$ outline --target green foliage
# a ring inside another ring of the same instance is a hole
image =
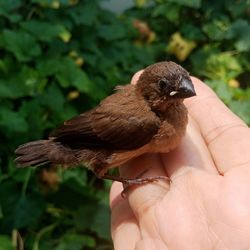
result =
[[[0,235],[0,240],[1,244],[0,246],[0,250],[13,250],[14,248],[12,244],[11,239],[7,236],[3,235]]]
[[[245,0],[214,1],[186,0],[137,0],[135,6],[118,15],[101,8],[101,0],[12,0],[8,1],[0,0],[0,155],[0,250],[14,249],[16,244],[24,244],[26,249],[42,250],[53,249],[59,250],[70,249],[112,249],[110,238],[110,214],[108,206],[108,195],[109,183],[98,180],[84,168],[49,170],[44,168],[36,169],[17,169],[13,161],[15,148],[20,144],[28,141],[47,137],[50,131],[65,120],[96,105],[102,98],[111,93],[115,85],[128,83],[134,72],[159,60],[171,60],[179,62],[194,75],[198,76],[212,86],[227,105],[250,125],[250,86],[249,82],[250,70],[250,31],[249,18],[250,2]],[[134,24],[136,20],[147,29],[141,29]]]

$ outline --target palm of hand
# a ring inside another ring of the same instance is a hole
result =
[[[154,249],[158,250],[165,249],[250,249],[250,154],[248,153],[250,145],[250,131],[239,118],[235,116],[219,101],[211,90],[197,80],[193,79],[198,95],[187,103],[190,115],[190,120],[186,136],[179,148],[168,154],[155,155],[145,155],[133,161],[130,165],[121,169],[122,175],[128,177],[136,176],[145,169],[150,169],[144,176],[153,176],[166,175],[171,178],[171,184],[161,181],[131,188],[127,194],[127,199],[121,199],[120,194],[122,187],[119,183],[114,183],[111,190],[112,226],[112,233],[115,249]]]

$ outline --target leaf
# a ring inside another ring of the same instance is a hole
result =
[[[76,212],[78,208],[84,205],[85,206],[96,204],[97,204],[97,199],[93,187],[86,185],[81,181],[79,180],[82,175],[82,178],[86,178],[85,173],[85,169],[81,169],[81,174],[79,170],[79,177],[76,178],[75,176],[70,174],[66,178],[66,179],[63,178],[64,174],[64,172],[61,178],[61,182],[60,189],[56,192],[52,194],[51,193],[51,198],[56,205],[60,207],[67,208]],[[72,171],[76,173],[78,171]],[[68,175],[66,172],[65,174]]]
[[[94,220],[91,224],[91,229],[97,233],[99,237],[105,239],[109,239],[111,235],[110,234],[110,229],[109,231],[110,225],[110,210],[108,206],[109,205],[99,204],[98,208],[96,209],[95,210],[95,215]]]
[[[180,14],[181,6],[174,3],[168,2],[167,3],[156,5],[156,7],[151,11],[153,11],[152,16],[155,17],[162,16],[168,19],[170,22],[177,23],[179,19]]]
[[[218,54],[219,52],[219,50],[215,47],[212,45],[206,45],[201,48],[200,48],[195,51],[190,55],[190,59],[192,63],[192,74],[194,74],[198,76],[204,76],[208,77],[207,74],[206,64],[209,57],[214,54]]]
[[[97,3],[96,5],[96,1],[92,0],[93,1],[88,1],[88,4],[79,3],[79,4],[72,8],[68,11],[69,16],[72,18],[77,25],[81,24],[88,25],[88,26],[93,25],[93,24],[95,21],[99,12],[99,9]]]
[[[1,183],[0,190],[0,203],[2,207],[3,218],[0,222],[1,230],[6,230],[4,231],[9,232],[15,229],[24,228],[22,227],[30,226],[35,223],[39,219],[45,208],[45,204],[43,199],[40,194],[34,193],[30,193],[27,195],[21,195],[21,191],[19,186],[15,183],[11,181],[7,180],[7,181]],[[8,192],[5,191],[8,190]]]
[[[62,92],[60,88],[54,84],[51,84],[43,95],[39,97],[39,102],[50,110],[57,112],[64,109],[63,108],[64,102],[64,98]]]
[[[29,61],[35,57],[40,55],[41,54],[41,50],[39,45],[38,45],[33,37],[27,33],[23,31],[13,31],[5,29],[0,36],[0,47],[4,47],[7,50],[13,53],[18,60],[22,62]]]
[[[215,53],[210,55],[207,59],[206,62],[206,76],[210,78],[211,79],[220,79],[224,81],[224,82],[228,82],[230,79],[234,78],[242,72],[242,68],[239,62],[236,57],[232,57],[231,53],[229,52],[225,52],[223,53],[215,54]]]
[[[21,196],[19,200],[18,200],[16,204],[15,209],[13,216],[14,224],[14,228],[22,228],[28,225],[30,225],[37,221],[38,219],[41,215],[44,209],[44,204],[43,200],[40,197],[33,195],[29,196]]]
[[[193,24],[189,23],[184,23],[181,28],[181,32],[185,38],[187,38],[189,40],[205,40],[205,36],[200,28]]]
[[[29,168],[25,168],[20,171],[21,170],[15,167],[17,166],[13,166],[13,169],[11,173],[12,177],[12,178],[18,182],[24,182],[27,178],[27,177],[30,173],[31,169]],[[13,161],[13,165],[15,164]]]
[[[0,0],[0,17],[1,15],[3,16],[12,22],[17,22],[21,20],[22,18],[22,16],[21,15],[14,12],[16,10],[20,8],[22,4],[22,1],[20,0],[10,0],[6,1],[4,0]]]
[[[62,170],[61,175],[62,180],[65,182],[66,182],[70,183],[71,181],[74,182],[74,185],[71,186],[77,185],[75,184],[78,183],[78,185],[83,187],[87,185],[87,175],[86,171],[83,170],[85,169],[78,167],[80,168],[73,168],[69,170],[68,169],[64,170]]]
[[[147,0],[135,0],[135,4],[138,8],[142,8],[147,4]]]
[[[95,247],[96,245],[94,238],[90,236],[85,235],[81,235],[70,233],[66,234],[60,239],[60,242],[57,247],[53,248],[55,250],[69,250],[67,249],[74,250],[81,250],[86,248],[84,247]]]
[[[235,101],[237,100],[231,100],[229,104],[230,109],[233,109],[231,110],[240,117],[249,125],[250,123],[250,100],[241,100]]]
[[[32,3],[38,3],[41,7],[46,8],[56,9],[56,10],[61,8],[59,7],[64,7],[68,6],[70,1],[64,0],[31,0]]]
[[[62,31],[59,35],[59,36],[62,40],[63,41],[66,43],[68,43],[70,41],[71,37],[72,36],[70,32],[66,30]]]
[[[228,29],[229,25],[229,20],[226,18],[221,18],[216,20],[213,20],[213,21],[206,24],[202,27],[202,29],[208,36],[211,40],[222,40],[225,38],[226,30]]]
[[[218,95],[224,102],[228,104],[232,99],[233,98],[233,94],[232,90],[228,85],[227,83],[222,80],[207,80],[206,82],[212,87],[213,87]]]
[[[13,90],[12,92],[11,88],[9,88],[4,80],[0,79],[0,97],[3,98],[12,98],[14,95]]]
[[[20,0],[10,0],[6,1],[4,0],[0,0],[0,13],[5,12],[9,12],[14,10],[18,8],[22,5],[22,1]]]
[[[51,76],[55,74],[60,70],[62,61],[62,58],[52,57],[44,57],[39,60],[37,65],[37,69],[41,75],[46,76]]]
[[[0,235],[0,250],[14,250],[14,245],[13,247],[12,242],[11,238],[5,235]]]
[[[118,24],[114,23],[113,24],[105,25],[104,24],[99,26],[98,31],[98,35],[102,38],[108,41],[116,40],[117,39],[121,39],[125,37],[126,35],[126,33],[124,27]]]
[[[20,108],[20,115],[28,122],[29,126],[29,132],[26,140],[30,140],[39,139],[43,137],[43,131],[49,127],[49,124],[46,122],[47,108],[44,108],[38,98],[35,99],[29,100],[22,102],[22,104]],[[26,138],[23,138],[23,143],[25,139]]]
[[[39,40],[49,42],[53,40],[54,38],[63,36],[61,35],[69,32],[68,31],[62,24],[54,24],[50,22],[41,21],[33,20],[29,20],[31,21],[27,21],[23,22],[20,24],[23,29],[30,33]]]
[[[74,213],[74,223],[77,229],[81,230],[85,230],[90,227],[89,226],[93,224],[94,218],[96,215],[96,211],[97,203],[87,202],[78,208]]]
[[[247,16],[247,11],[246,11],[249,7],[249,1],[247,0],[248,1],[243,0],[239,1],[231,0],[227,0],[227,2],[225,2],[225,7],[229,10],[231,15],[232,15],[233,19],[242,18],[242,17],[245,12]]]
[[[241,19],[238,19],[230,26],[227,32],[226,37],[228,39],[235,39],[236,41],[235,46],[238,51],[248,51],[250,48],[250,27],[249,23],[245,20]]]
[[[77,66],[72,59],[68,58],[65,58],[65,59],[61,61],[61,64],[56,75],[57,80],[58,80],[62,87],[67,87],[72,86],[76,87],[79,91],[85,93],[89,93],[91,89],[92,84],[88,77],[86,73]]]
[[[169,0],[169,2],[177,3],[177,4],[190,7],[195,8],[199,8],[201,5],[201,0],[188,0],[190,1],[184,0]]]
[[[11,110],[5,107],[0,107],[0,128],[4,130],[7,134],[16,133],[24,133],[28,131],[28,125],[24,118],[18,113]]]
[[[90,228],[92,231],[97,233],[100,238],[105,239],[109,239],[110,237],[110,230],[109,232],[110,224],[110,211],[108,205],[102,204],[103,203],[88,202],[88,203],[81,206],[79,208],[76,212],[75,210],[74,216],[75,226],[80,230],[86,230],[84,229]]]
[[[2,79],[0,79],[0,97],[11,98],[17,98],[25,96],[32,96],[36,95],[41,92],[41,91],[46,83],[46,79],[41,77],[39,74],[39,72],[25,65],[20,68],[21,69],[16,69],[14,74],[8,74],[8,77],[6,77]]]

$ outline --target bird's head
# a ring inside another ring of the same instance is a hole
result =
[[[146,68],[140,76],[137,82],[137,87],[144,97],[151,102],[166,102],[173,103],[181,101],[185,98],[191,97],[196,95],[193,84],[187,71],[179,65],[173,62],[169,61],[169,62],[165,61],[154,64]]]

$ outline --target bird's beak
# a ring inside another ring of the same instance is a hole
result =
[[[175,98],[186,98],[191,97],[196,95],[196,93],[192,82],[191,79],[189,79],[183,78],[177,90],[175,91],[170,92],[170,94],[169,95]]]

